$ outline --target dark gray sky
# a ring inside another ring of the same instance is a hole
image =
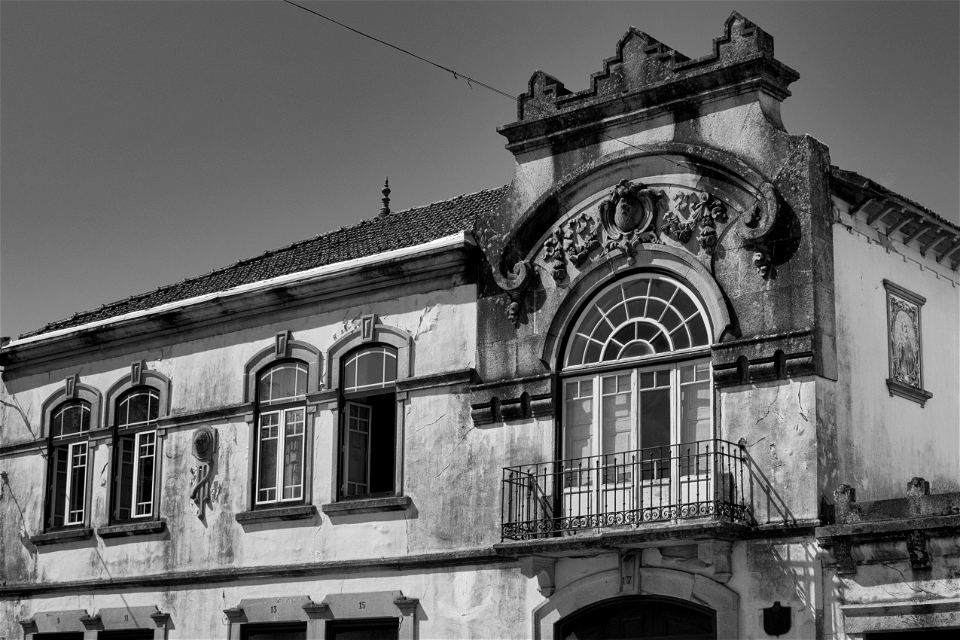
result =
[[[377,214],[383,177],[390,176],[394,211],[508,183],[514,163],[495,127],[515,120],[515,103],[281,2],[4,2],[0,9],[0,334],[14,336],[80,311],[187,278]],[[706,54],[734,8],[775,37],[776,57],[802,74],[783,106],[783,122],[792,134],[808,133],[829,145],[833,164],[865,174],[955,222],[960,216],[960,3],[954,2],[742,2],[503,3],[305,2],[317,11],[515,95],[524,91],[530,75],[539,68],[561,79],[571,91],[583,90],[631,24],[692,58]]]

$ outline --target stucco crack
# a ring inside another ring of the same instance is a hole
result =
[[[923,593],[935,597],[943,597],[939,593],[928,590],[921,587],[914,587],[902,571],[897,567],[891,564],[883,562],[880,562],[881,565],[896,572],[900,575],[903,585],[916,593]],[[887,590],[879,580],[875,583],[889,595],[895,597],[899,595]]]
[[[797,401],[798,399],[799,414],[805,421],[809,422],[808,416],[804,411],[802,404],[802,400],[801,393],[802,395],[803,382],[800,382],[798,388]],[[799,431],[799,425],[798,428]]]
[[[768,417],[771,412],[772,412],[779,417],[783,417],[777,412],[773,411],[773,407],[777,402],[779,397],[780,387],[781,386],[777,386],[774,398],[771,401],[766,410],[765,414],[756,420],[755,426],[759,425],[762,422]]]
[[[455,453],[457,449],[467,437],[476,427],[476,424],[467,430],[450,452],[445,456],[444,461],[448,459]],[[453,463],[447,463],[444,467],[435,477],[435,479],[440,477],[451,465]]]
[[[35,440],[40,438],[39,437],[32,427],[26,413],[19,403],[16,397],[13,395],[13,403],[4,400],[0,400],[0,404],[13,409],[21,416],[24,424]],[[2,428],[4,422],[0,421],[0,428]]]
[[[412,436],[418,433],[422,430],[426,428],[430,427],[436,424],[446,416],[445,412],[436,419],[422,426],[416,430],[412,432]]]

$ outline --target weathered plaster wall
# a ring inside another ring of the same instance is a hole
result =
[[[46,611],[86,609],[91,614],[102,608],[117,607],[155,606],[171,616],[167,638],[171,640],[192,640],[197,638],[224,639],[228,637],[228,621],[222,610],[238,605],[242,599],[307,596],[319,603],[327,594],[364,594],[399,590],[407,597],[418,598],[418,637],[422,639],[471,638],[529,638],[529,613],[541,597],[515,564],[506,563],[495,567],[473,566],[412,573],[395,572],[358,574],[348,577],[319,577],[315,579],[290,579],[264,584],[250,581],[185,587],[160,591],[143,590],[120,593],[105,592],[81,595],[42,596],[16,603],[11,601],[0,602],[0,637],[22,638],[22,631],[16,621]]]
[[[753,507],[753,516],[759,524],[793,522],[817,519],[820,497],[817,484],[818,472],[816,387],[821,383],[819,378],[808,376],[795,379],[729,387],[719,391],[720,413],[719,438],[735,443],[745,438],[749,479],[745,479],[747,498]]]
[[[401,555],[448,549],[487,547],[499,540],[499,488],[505,451],[541,451],[552,445],[549,426],[531,421],[497,428],[475,428],[469,418],[467,387],[463,384],[410,391],[404,403],[404,492],[414,503],[408,510],[329,517],[321,513],[308,520],[238,524],[234,515],[247,510],[250,482],[249,463],[253,430],[243,417],[253,407],[242,404],[244,364],[258,351],[273,344],[275,333],[290,330],[295,340],[306,342],[325,352],[331,343],[356,325],[363,314],[377,313],[382,324],[398,327],[414,336],[413,375],[418,376],[465,370],[475,366],[476,325],[474,285],[426,294],[396,290],[397,298],[355,307],[324,310],[227,334],[179,341],[39,374],[5,379],[5,398],[25,411],[4,412],[4,444],[31,439],[41,433],[40,405],[69,375],[78,374],[82,383],[104,391],[129,373],[130,362],[144,358],[147,367],[171,379],[171,414],[177,417],[224,407],[236,407],[225,416],[168,427],[162,441],[160,516],[167,521],[167,532],[137,537],[89,540],[35,547],[28,537],[42,531],[46,463],[44,444],[0,458],[0,470],[6,473],[0,509],[3,578],[7,583],[117,577],[188,569],[192,570]],[[318,506],[335,501],[337,413],[321,405],[313,416],[311,501]],[[219,434],[216,468],[205,522],[189,498],[198,464],[191,452],[192,433],[201,423],[216,427]],[[108,525],[109,440],[92,450],[90,471],[93,475],[92,528]]]
[[[855,574],[839,575],[832,569],[824,570],[824,602],[827,615],[824,627],[824,639],[843,639],[860,637],[864,630],[889,631],[904,631],[936,627],[955,628],[960,622],[960,612],[957,605],[957,595],[960,591],[960,558],[955,547],[949,557],[938,557],[927,570],[914,571],[908,560],[893,560],[858,566]],[[860,604],[870,612],[865,615],[858,611]]]
[[[895,245],[890,251],[858,232],[836,224],[833,235],[834,250],[837,257],[836,286],[838,373],[836,404],[840,481],[856,488],[858,501],[900,497],[905,481],[919,475],[930,481],[933,494],[960,490],[960,397],[957,392],[960,381],[960,315],[957,302],[960,288],[950,280],[900,255]],[[927,299],[921,310],[924,387],[934,395],[924,407],[905,398],[889,396],[885,381],[889,376],[884,278]]]

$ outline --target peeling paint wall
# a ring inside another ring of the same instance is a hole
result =
[[[233,407],[225,416],[176,423],[160,436],[161,468],[159,514],[166,522],[167,532],[126,538],[100,538],[35,547],[28,538],[43,531],[46,442],[0,459],[0,468],[7,476],[0,505],[3,580],[7,582],[51,582],[193,570],[402,555],[433,550],[474,548],[499,542],[499,487],[502,450],[541,450],[544,425],[527,425],[489,430],[473,428],[464,384],[410,391],[404,403],[404,492],[414,503],[408,510],[331,517],[321,514],[307,520],[239,524],[234,517],[248,508],[251,477],[249,466],[254,429],[243,418],[253,407],[243,404],[244,364],[283,330],[325,352],[334,340],[356,326],[361,316],[376,312],[381,324],[397,327],[413,335],[413,373],[416,377],[474,368],[476,343],[475,286],[469,285],[424,294],[399,290],[396,298],[358,307],[334,309],[192,341],[188,335],[160,346],[26,377],[5,376],[5,397],[24,408],[25,419],[4,420],[4,445],[32,439],[42,431],[40,405],[76,372],[83,384],[105,391],[130,372],[130,362],[145,359],[147,368],[171,379],[171,415],[186,419],[195,412]],[[319,506],[336,500],[337,413],[321,405],[313,415],[311,501]],[[191,450],[193,433],[202,424],[212,425],[220,434],[209,507],[203,521],[189,496],[199,469]],[[91,446],[92,528],[108,525],[110,439]]]
[[[882,246],[853,230],[837,224],[834,228],[835,254],[842,257],[836,276],[838,375],[835,411],[839,444],[839,480],[856,488],[858,501],[898,497],[906,480],[918,475],[930,481],[933,494],[960,490],[960,366],[960,317],[957,304],[960,290],[956,284]],[[889,395],[885,381],[889,377],[884,278],[927,299],[921,310],[922,355],[924,387],[934,395],[924,406],[904,398]]]

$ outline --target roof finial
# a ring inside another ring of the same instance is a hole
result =
[[[382,201],[382,206],[379,213],[380,216],[388,215],[390,212],[389,204],[390,200],[389,196],[391,192],[389,185],[388,178],[386,178],[382,192],[383,196]]]

